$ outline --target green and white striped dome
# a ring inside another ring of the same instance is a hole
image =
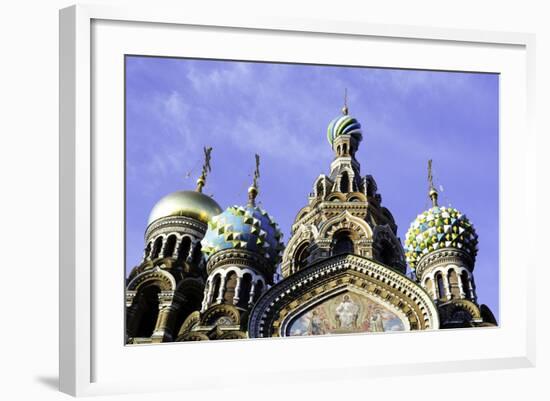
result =
[[[406,234],[405,244],[406,256],[409,265],[413,271],[422,257],[433,251],[444,248],[454,248],[463,250],[471,256],[474,262],[477,252],[478,237],[473,226],[466,216],[455,208],[434,206],[421,214],[414,220]]]
[[[337,137],[343,135],[350,135],[356,139],[359,143],[362,139],[361,124],[354,118],[346,114],[344,114],[333,119],[329,124],[327,131],[327,139],[331,146]]]

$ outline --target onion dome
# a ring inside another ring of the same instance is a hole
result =
[[[471,256],[474,262],[477,252],[478,237],[473,226],[466,216],[456,209],[451,207],[441,207],[434,205],[433,207],[419,215],[410,226],[406,234],[405,244],[406,256],[409,266],[414,270],[417,264],[423,256],[428,254],[433,251],[444,248],[452,248],[461,249]]]
[[[198,220],[204,223],[208,223],[213,216],[220,214],[223,211],[216,201],[209,196],[197,191],[178,191],[169,194],[159,200],[153,208],[149,216],[148,225],[161,218],[172,216],[183,216]]]
[[[344,108],[344,114],[335,118],[330,123],[327,130],[327,139],[331,146],[336,138],[342,135],[350,135],[358,142],[362,141],[361,125],[356,119],[348,115],[347,114],[347,108]]]
[[[210,256],[219,251],[227,249],[242,249],[251,251],[259,254],[275,265],[279,262],[283,248],[282,234],[277,224],[267,212],[259,207],[250,204],[246,206],[233,206],[228,208],[222,213],[212,218],[209,222],[206,234],[201,243],[203,252],[207,261]]]

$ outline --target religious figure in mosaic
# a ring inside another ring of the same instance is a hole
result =
[[[342,301],[337,307],[336,310],[336,316],[341,328],[344,329],[352,329],[356,328],[357,320],[359,313],[359,305],[350,299],[349,295],[345,294]]]

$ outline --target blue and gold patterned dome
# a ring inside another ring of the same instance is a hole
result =
[[[361,125],[356,119],[348,115],[347,116],[347,111],[345,108],[344,114],[332,120],[329,125],[327,131],[327,138],[331,146],[336,138],[342,135],[350,135],[356,139],[358,143],[362,140]]]
[[[244,206],[235,206],[229,207],[222,213],[212,218],[208,225],[208,229],[205,236],[201,242],[203,252],[207,260],[216,252],[227,249],[243,249],[258,253],[275,265],[280,261],[281,254],[284,247],[282,241],[282,234],[277,224],[267,212],[259,207],[250,205]]]
[[[434,206],[421,214],[414,220],[406,234],[405,244],[406,256],[409,265],[413,271],[422,257],[437,249],[448,248],[452,248],[461,249],[471,256],[474,262],[477,252],[478,237],[473,226],[466,216],[455,208]]]

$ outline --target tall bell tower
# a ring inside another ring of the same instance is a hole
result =
[[[281,268],[283,277],[287,277],[316,262],[340,254],[355,254],[384,264],[399,272],[404,273],[406,268],[403,249],[397,234],[397,226],[389,210],[382,206],[382,198],[378,191],[376,182],[371,175],[361,176],[360,164],[356,157],[363,136],[360,122],[349,114],[346,94],[341,114],[329,123],[327,131],[327,138],[334,154],[328,175],[322,174],[316,179],[308,204],[299,211],[291,228],[291,236],[284,253]]]
[[[441,328],[451,328],[490,325],[495,325],[496,321],[491,311],[485,306],[478,306],[473,270],[478,249],[478,236],[472,224],[465,214],[454,208],[450,207],[440,206],[438,202],[438,192],[433,181],[432,160],[428,160],[428,182],[429,186],[428,195],[432,204],[431,208],[419,215],[411,225],[406,235],[406,254],[409,265],[415,272],[418,283],[428,292],[437,306],[440,316]]]

